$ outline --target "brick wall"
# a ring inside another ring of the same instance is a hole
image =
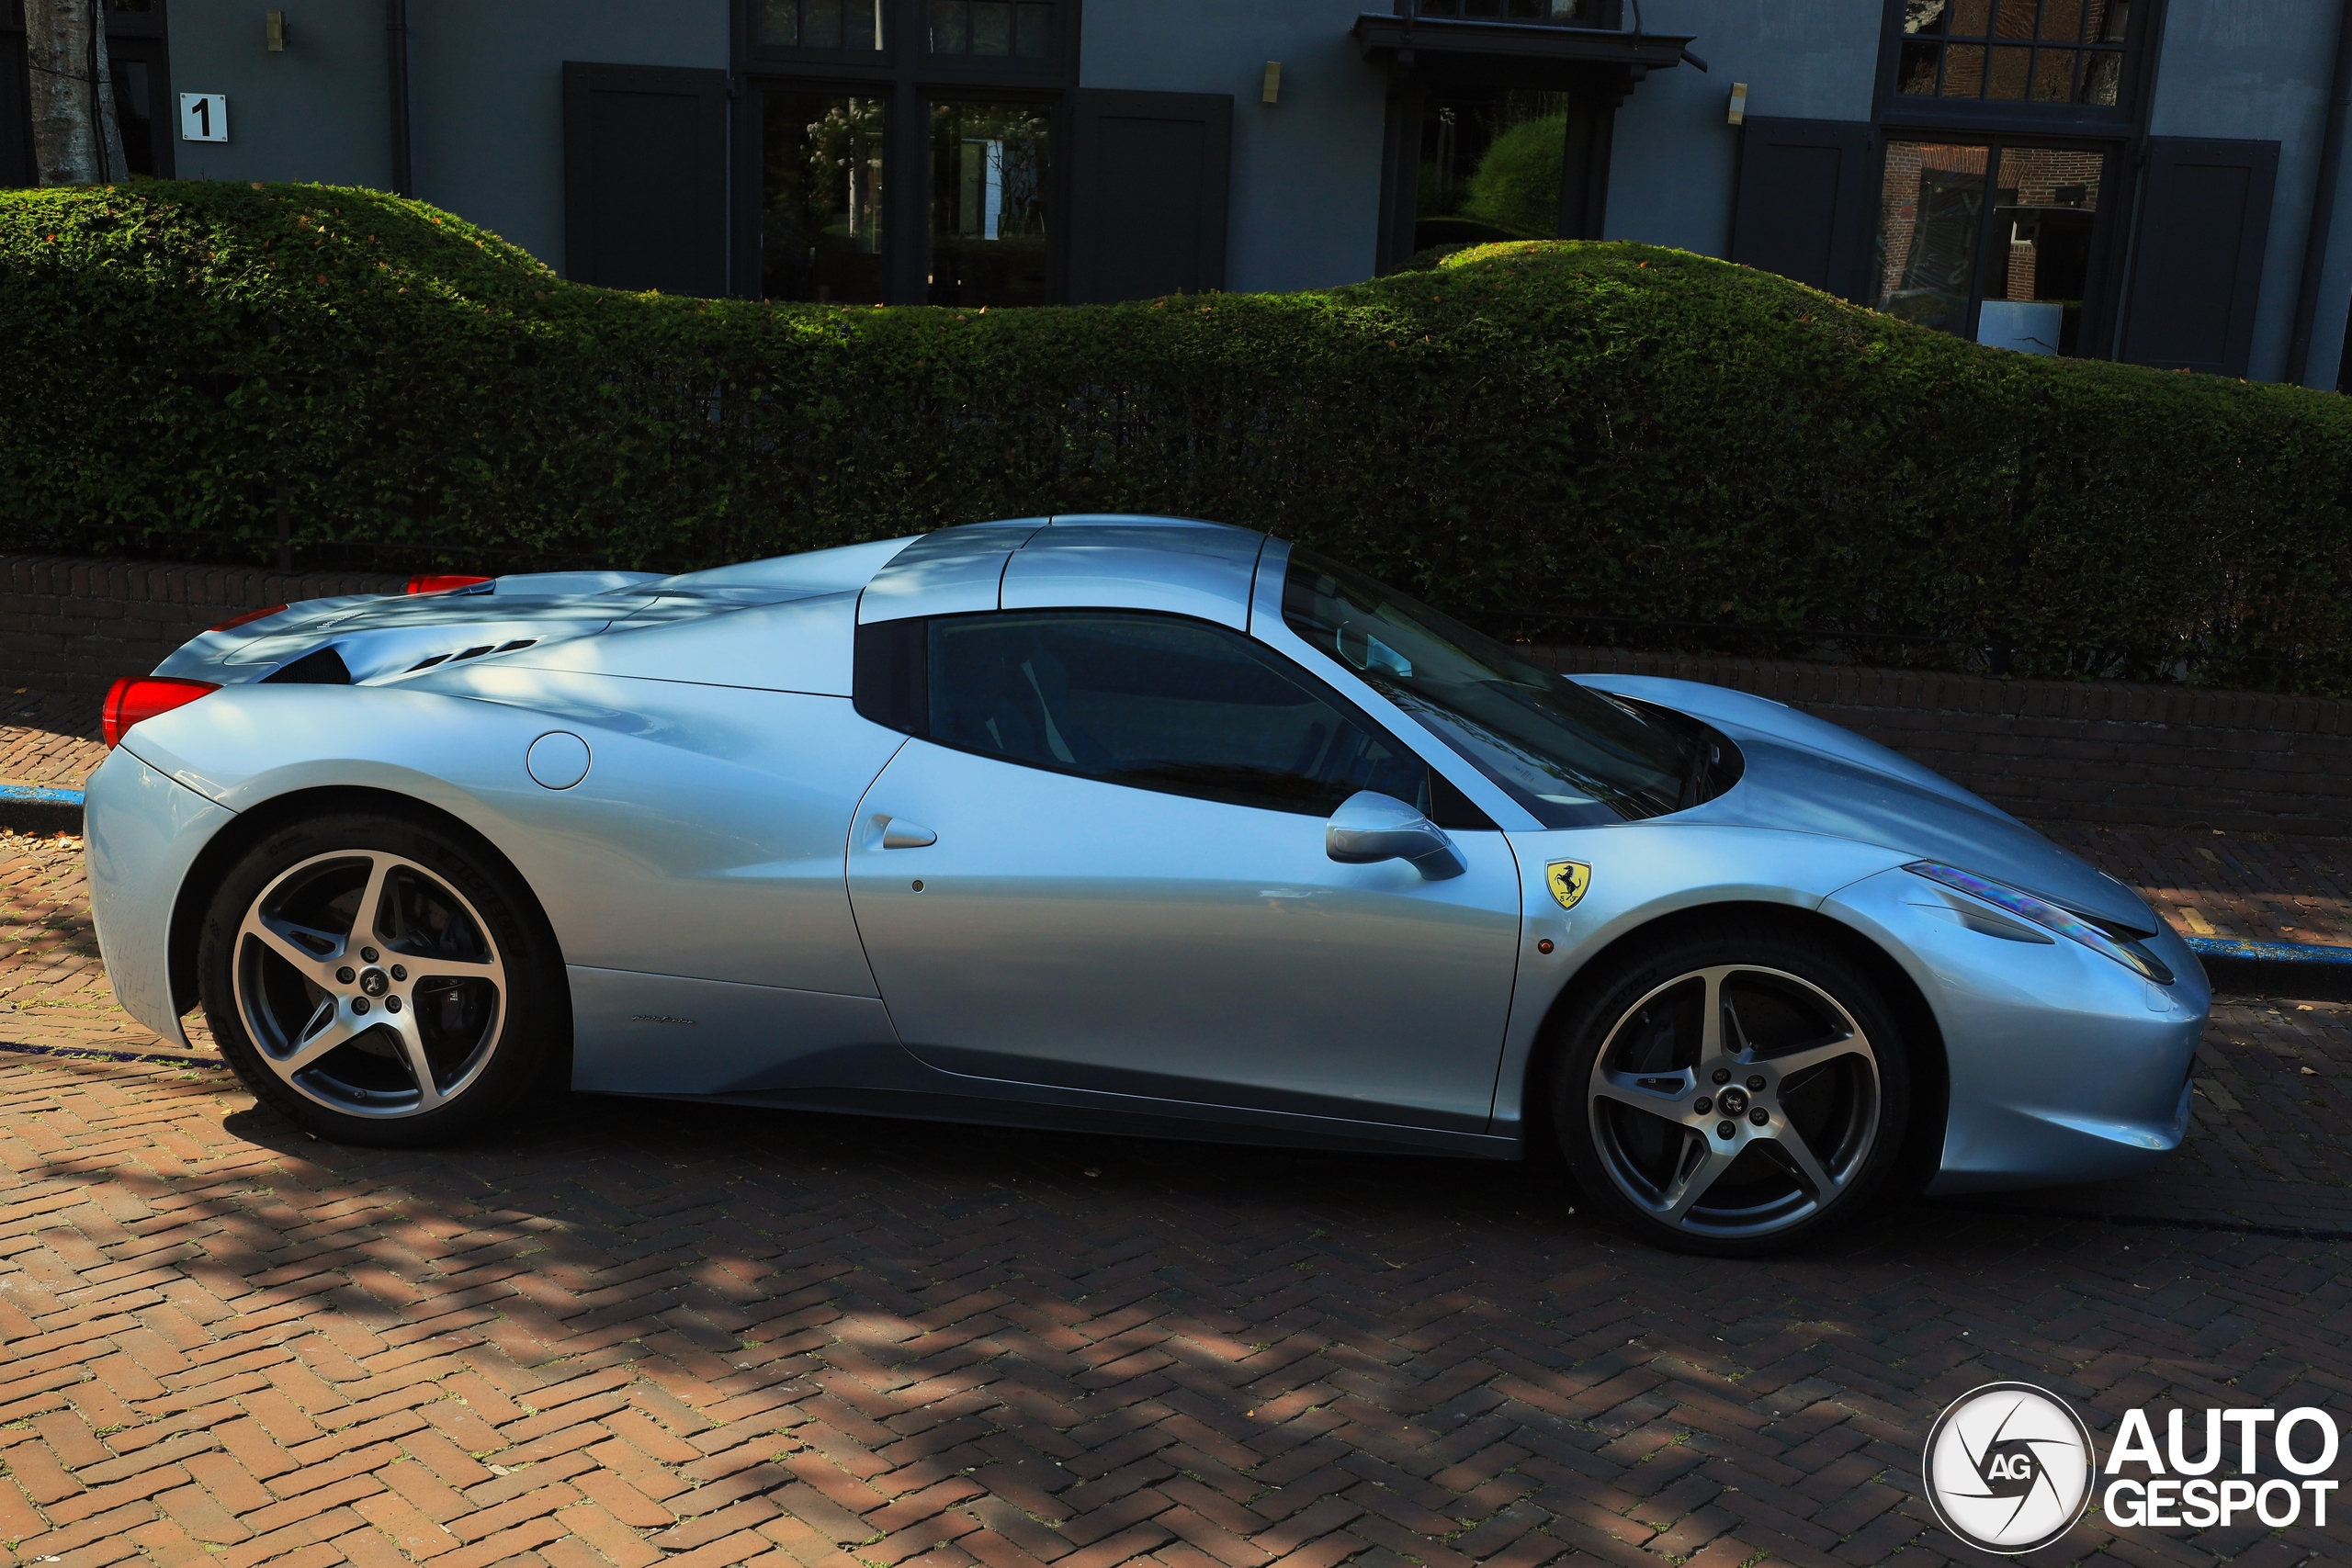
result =
[[[1644,653],[1591,647],[1533,649],[1540,662],[1561,671],[1612,671],[1698,680],[1771,697],[1859,731],[1928,765],[2020,816],[2043,819],[2352,836],[2352,703],[2122,683],[2006,681],[1824,663]],[[403,577],[362,573],[281,574],[256,570],[0,555],[0,685],[96,696],[119,674],[145,672],[196,633],[245,609],[341,593],[401,592]]]
[[[1701,681],[1770,697],[1851,728],[1924,763],[2020,817],[2050,820],[2352,837],[2352,702],[2115,682],[2008,681],[1814,662],[1649,653],[1595,648],[1551,648],[1535,650],[1539,663],[1564,672],[1617,672]]]
[[[250,569],[0,554],[0,684],[85,695],[101,694],[119,675],[146,673],[195,635],[241,612],[280,604],[349,593],[400,592],[405,577],[357,572],[289,574]]]

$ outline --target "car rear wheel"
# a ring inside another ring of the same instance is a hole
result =
[[[560,1062],[569,1022],[560,964],[536,903],[510,869],[458,835],[423,821],[387,815],[333,815],[283,828],[251,849],[223,881],[203,929],[198,964],[206,1015],[225,1058],[257,1097],[323,1136],[360,1144],[413,1147],[458,1136],[518,1103],[550,1079]]]
[[[1792,1247],[1855,1217],[1883,1188],[1898,1157],[1911,1086],[1900,1031],[1878,987],[1833,944],[1767,930],[1730,927],[1670,942],[1615,968],[1565,1019],[1554,1067],[1551,1110],[1562,1153],[1591,1205],[1622,1228],[1665,1247],[1718,1256],[1752,1256]]]

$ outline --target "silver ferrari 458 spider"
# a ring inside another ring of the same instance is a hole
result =
[[[170,1038],[199,1002],[221,1052],[256,1095],[326,1137],[384,1144],[447,1138],[554,1089],[1235,1141],[1564,1161],[1593,1208],[1657,1242],[1724,1254],[1790,1245],[1902,1183],[1936,1193],[2104,1179],[2141,1169],[2180,1141],[2209,989],[2197,960],[2134,894],[1928,769],[1775,702],[1670,679],[1558,675],[1333,559],[1258,532],[1174,518],[1059,516],[1000,522],[665,578],[629,573],[527,574],[288,606],[210,631],[107,698],[108,756],[86,792],[91,883],[103,957],[124,1007]]]

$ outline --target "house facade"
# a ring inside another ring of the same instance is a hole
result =
[[[1645,240],[1769,268],[1933,328],[2016,349],[2337,388],[2352,290],[2352,200],[2339,199],[2352,67],[2352,0],[303,0],[279,9],[225,0],[103,0],[130,172],[209,179],[321,181],[403,190],[494,229],[581,281],[690,293],[851,302],[1015,306],[1207,289],[1285,290],[1365,279],[1432,245],[1525,235]],[[0,184],[31,178],[21,14],[0,0]]]

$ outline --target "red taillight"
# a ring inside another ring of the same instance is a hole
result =
[[[216,683],[152,676],[119,678],[107,694],[102,708],[102,737],[109,748],[119,745],[125,732],[137,724],[187,704],[220,688]]]
[[[409,580],[405,592],[413,595],[448,592],[493,581],[486,576],[454,574],[417,574]]]
[[[209,628],[213,632],[226,631],[274,615],[287,608],[286,604],[280,604],[243,613]]]

